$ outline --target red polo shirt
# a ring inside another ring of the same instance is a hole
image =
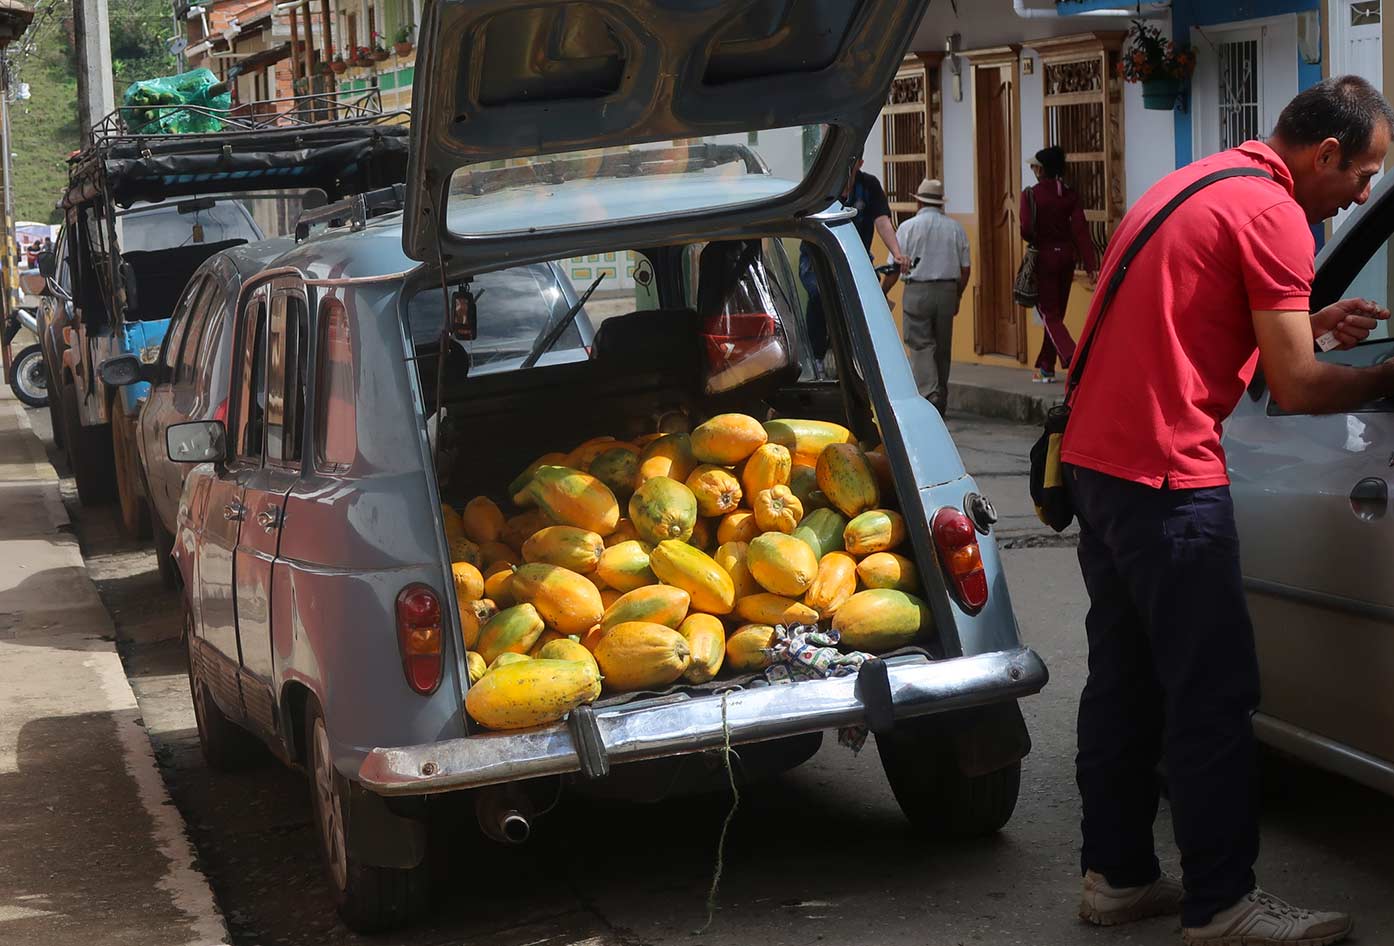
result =
[[[1252,374],[1256,344],[1252,310],[1308,310],[1315,244],[1303,212],[1292,196],[1292,176],[1273,150],[1259,141],[1250,142],[1179,169],[1152,186],[1123,218],[1106,252],[1099,285],[1106,286],[1122,254],[1152,215],[1189,184],[1214,171],[1232,167],[1259,167],[1275,179],[1244,177],[1215,182],[1183,203],[1149,240],[1129,268],[1091,351],[1073,402],[1073,411],[1062,448],[1063,461],[1154,487],[1199,488],[1228,484],[1221,434],[1222,421],[1232,412]],[[1103,293],[1099,289],[1084,331],[1092,333]]]

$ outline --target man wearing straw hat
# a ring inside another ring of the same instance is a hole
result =
[[[967,235],[960,224],[943,213],[944,199],[942,181],[924,178],[913,196],[921,206],[916,214],[902,223],[897,231],[897,238],[906,257],[913,261],[905,277],[906,285],[902,301],[902,332],[919,392],[943,414],[947,406],[953,320],[959,309],[961,296],[970,276],[971,260]],[[883,277],[883,289],[889,292],[901,275],[898,269]]]

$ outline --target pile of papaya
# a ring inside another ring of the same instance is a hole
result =
[[[819,624],[837,631],[847,649],[876,653],[902,647],[933,630],[914,561],[904,553],[906,527],[897,505],[888,460],[880,448],[862,450],[846,427],[826,421],[783,419],[762,423],[745,414],[721,414],[686,433],[652,434],[631,442],[605,437],[588,440],[567,453],[546,453],[521,472],[507,488],[511,517],[493,499],[477,495],[460,510],[443,506],[471,684],[465,705],[472,718],[489,729],[518,729],[554,721],[605,692],[660,691],[680,681],[698,683],[767,667],[775,625]]]

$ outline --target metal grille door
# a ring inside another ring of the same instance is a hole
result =
[[[1232,148],[1244,142],[1261,136],[1262,96],[1259,43],[1255,38],[1219,43],[1216,48],[1219,85],[1219,145],[1221,150]]]

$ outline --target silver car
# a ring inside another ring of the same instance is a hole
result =
[[[1394,524],[1389,503],[1394,464],[1394,397],[1377,400],[1352,411],[1327,415],[1291,414],[1273,400],[1260,370],[1225,428],[1224,442],[1241,541],[1243,571],[1258,649],[1263,694],[1254,729],[1264,744],[1394,795],[1394,704],[1387,692],[1394,675],[1394,587],[1383,579],[1394,566]],[[1357,209],[1319,254],[1311,304],[1313,311],[1352,295],[1392,305],[1389,240],[1394,231],[1394,176],[1386,176],[1365,205]],[[1387,325],[1355,349],[1317,354],[1319,360],[1346,365],[1373,365],[1394,357],[1394,341]]]
[[[472,796],[484,831],[502,842],[526,839],[538,789],[658,796],[699,776],[725,741],[740,745],[744,774],[779,771],[809,758],[826,730],[865,727],[874,733],[887,777],[912,825],[932,835],[993,833],[1012,816],[1029,739],[1017,701],[1046,685],[1045,664],[1022,644],[993,535],[994,509],[968,474],[938,413],[917,393],[899,336],[850,213],[830,203],[878,112],[924,4],[878,0],[846,8],[793,4],[759,17],[744,0],[715,0],[675,13],[640,0],[600,3],[428,0],[424,10],[410,172],[400,213],[388,191],[314,213],[332,227],[281,255],[241,288],[233,334],[228,418],[168,427],[169,456],[194,463],[181,495],[173,557],[184,579],[190,680],[202,746],[212,765],[232,768],[262,744],[309,772],[324,861],[341,917],[357,930],[409,923],[426,891],[429,795]],[[485,732],[465,711],[467,671],[442,508],[484,492],[507,506],[506,483],[540,453],[606,434],[631,437],[687,427],[729,409],[768,418],[826,411],[867,444],[882,444],[935,632],[849,676],[783,681],[755,671],[648,693],[608,695],[557,723],[517,732]],[[805,245],[814,257],[839,380],[814,380],[805,351],[804,300],[788,262]],[[607,278],[629,291],[620,310],[583,319],[587,294]]]

